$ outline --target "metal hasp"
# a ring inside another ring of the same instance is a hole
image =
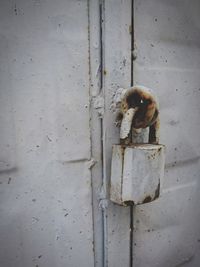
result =
[[[111,201],[124,206],[142,204],[151,202],[160,196],[164,174],[165,152],[165,146],[159,144],[159,117],[158,102],[150,90],[141,86],[135,86],[135,87],[121,91],[120,108],[118,119],[118,124],[120,124],[120,145],[113,145],[111,171],[111,178],[110,197]],[[149,143],[137,143],[137,135],[140,135],[144,128],[149,128],[149,132],[148,136]]]

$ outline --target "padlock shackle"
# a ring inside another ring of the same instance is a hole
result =
[[[124,115],[121,123],[120,132],[120,139],[124,139],[128,137],[129,133],[131,132],[132,124],[133,119],[135,114],[137,110],[138,109],[131,108],[129,109],[128,109],[126,113]]]
[[[127,90],[126,93],[122,95],[121,104],[121,112],[123,116],[121,121],[120,136],[120,143],[123,144],[127,144],[127,145],[132,143],[132,132],[135,128],[136,131],[140,129],[149,127],[149,143],[158,144],[159,142],[159,128],[160,124],[159,121],[159,117],[158,104],[156,98],[152,95],[151,90],[142,86],[135,86]]]

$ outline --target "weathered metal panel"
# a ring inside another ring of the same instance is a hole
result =
[[[103,29],[103,71],[104,75],[103,84],[103,88],[105,99],[105,113],[103,119],[104,172],[104,185],[108,185],[110,184],[112,145],[118,143],[119,143],[119,131],[114,124],[116,116],[113,110],[113,97],[116,91],[119,87],[126,88],[131,85],[131,34],[130,30],[131,22],[131,0],[106,0],[103,10],[103,21],[102,25]],[[106,223],[105,224],[105,249],[105,266],[113,267],[116,266],[129,266],[130,256],[130,249],[129,245],[130,239],[130,209],[118,206],[109,201],[105,216]],[[109,199],[108,188],[105,186],[106,199]]]
[[[160,102],[161,128],[161,143],[166,144],[166,165],[163,196],[157,201],[135,208],[134,223],[135,228],[133,249],[134,257],[133,265],[137,267],[156,267],[188,266],[195,267],[199,266],[200,259],[199,249],[200,244],[199,239],[200,233],[199,226],[200,214],[198,206],[200,193],[199,179],[200,167],[199,161],[200,141],[199,137],[200,125],[199,120],[200,108],[199,104],[200,96],[199,86],[200,82],[200,31],[200,21],[199,17],[200,9],[200,1],[162,1],[154,0],[148,1],[136,0],[134,8],[135,41],[134,82],[150,87],[155,89]]]
[[[1,126],[0,147],[6,147],[0,151],[0,160],[6,163],[0,165],[0,210],[1,214],[0,227],[0,266],[6,267],[39,266],[53,267],[58,266],[85,266],[90,267],[94,266],[91,182],[91,168],[93,164],[90,153],[89,101],[88,28],[88,1],[67,0],[51,1],[20,1],[0,1],[0,62]]]
[[[100,203],[102,198],[101,192],[103,180],[102,151],[102,128],[101,122],[102,118],[101,113],[104,108],[103,105],[97,105],[99,99],[102,100],[102,89],[101,78],[102,74],[101,69],[101,52],[100,29],[100,8],[99,1],[95,0],[89,0],[89,29],[90,51],[90,114],[91,118],[90,122],[91,132],[91,141],[92,157],[95,161],[95,165],[93,167],[91,171],[92,175],[92,185],[93,207],[94,241],[94,245],[95,267],[103,267],[104,249],[104,245],[103,218],[103,214]]]

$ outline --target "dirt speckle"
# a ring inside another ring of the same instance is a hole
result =
[[[15,3],[14,10],[15,15],[18,15],[18,12],[16,4]]]
[[[52,140],[48,135],[46,136],[49,142],[52,142]]]

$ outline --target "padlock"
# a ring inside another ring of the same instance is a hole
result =
[[[165,152],[165,146],[160,144],[159,143],[159,119],[158,102],[149,89],[141,86],[136,86],[125,91],[122,95],[120,110],[121,125],[120,130],[120,145],[113,145],[112,154],[111,172],[110,191],[110,200],[120,205],[136,205],[150,202],[158,198],[161,194],[164,174]],[[146,141],[142,132],[147,132],[149,129],[148,139],[148,143],[138,143],[138,140]]]

